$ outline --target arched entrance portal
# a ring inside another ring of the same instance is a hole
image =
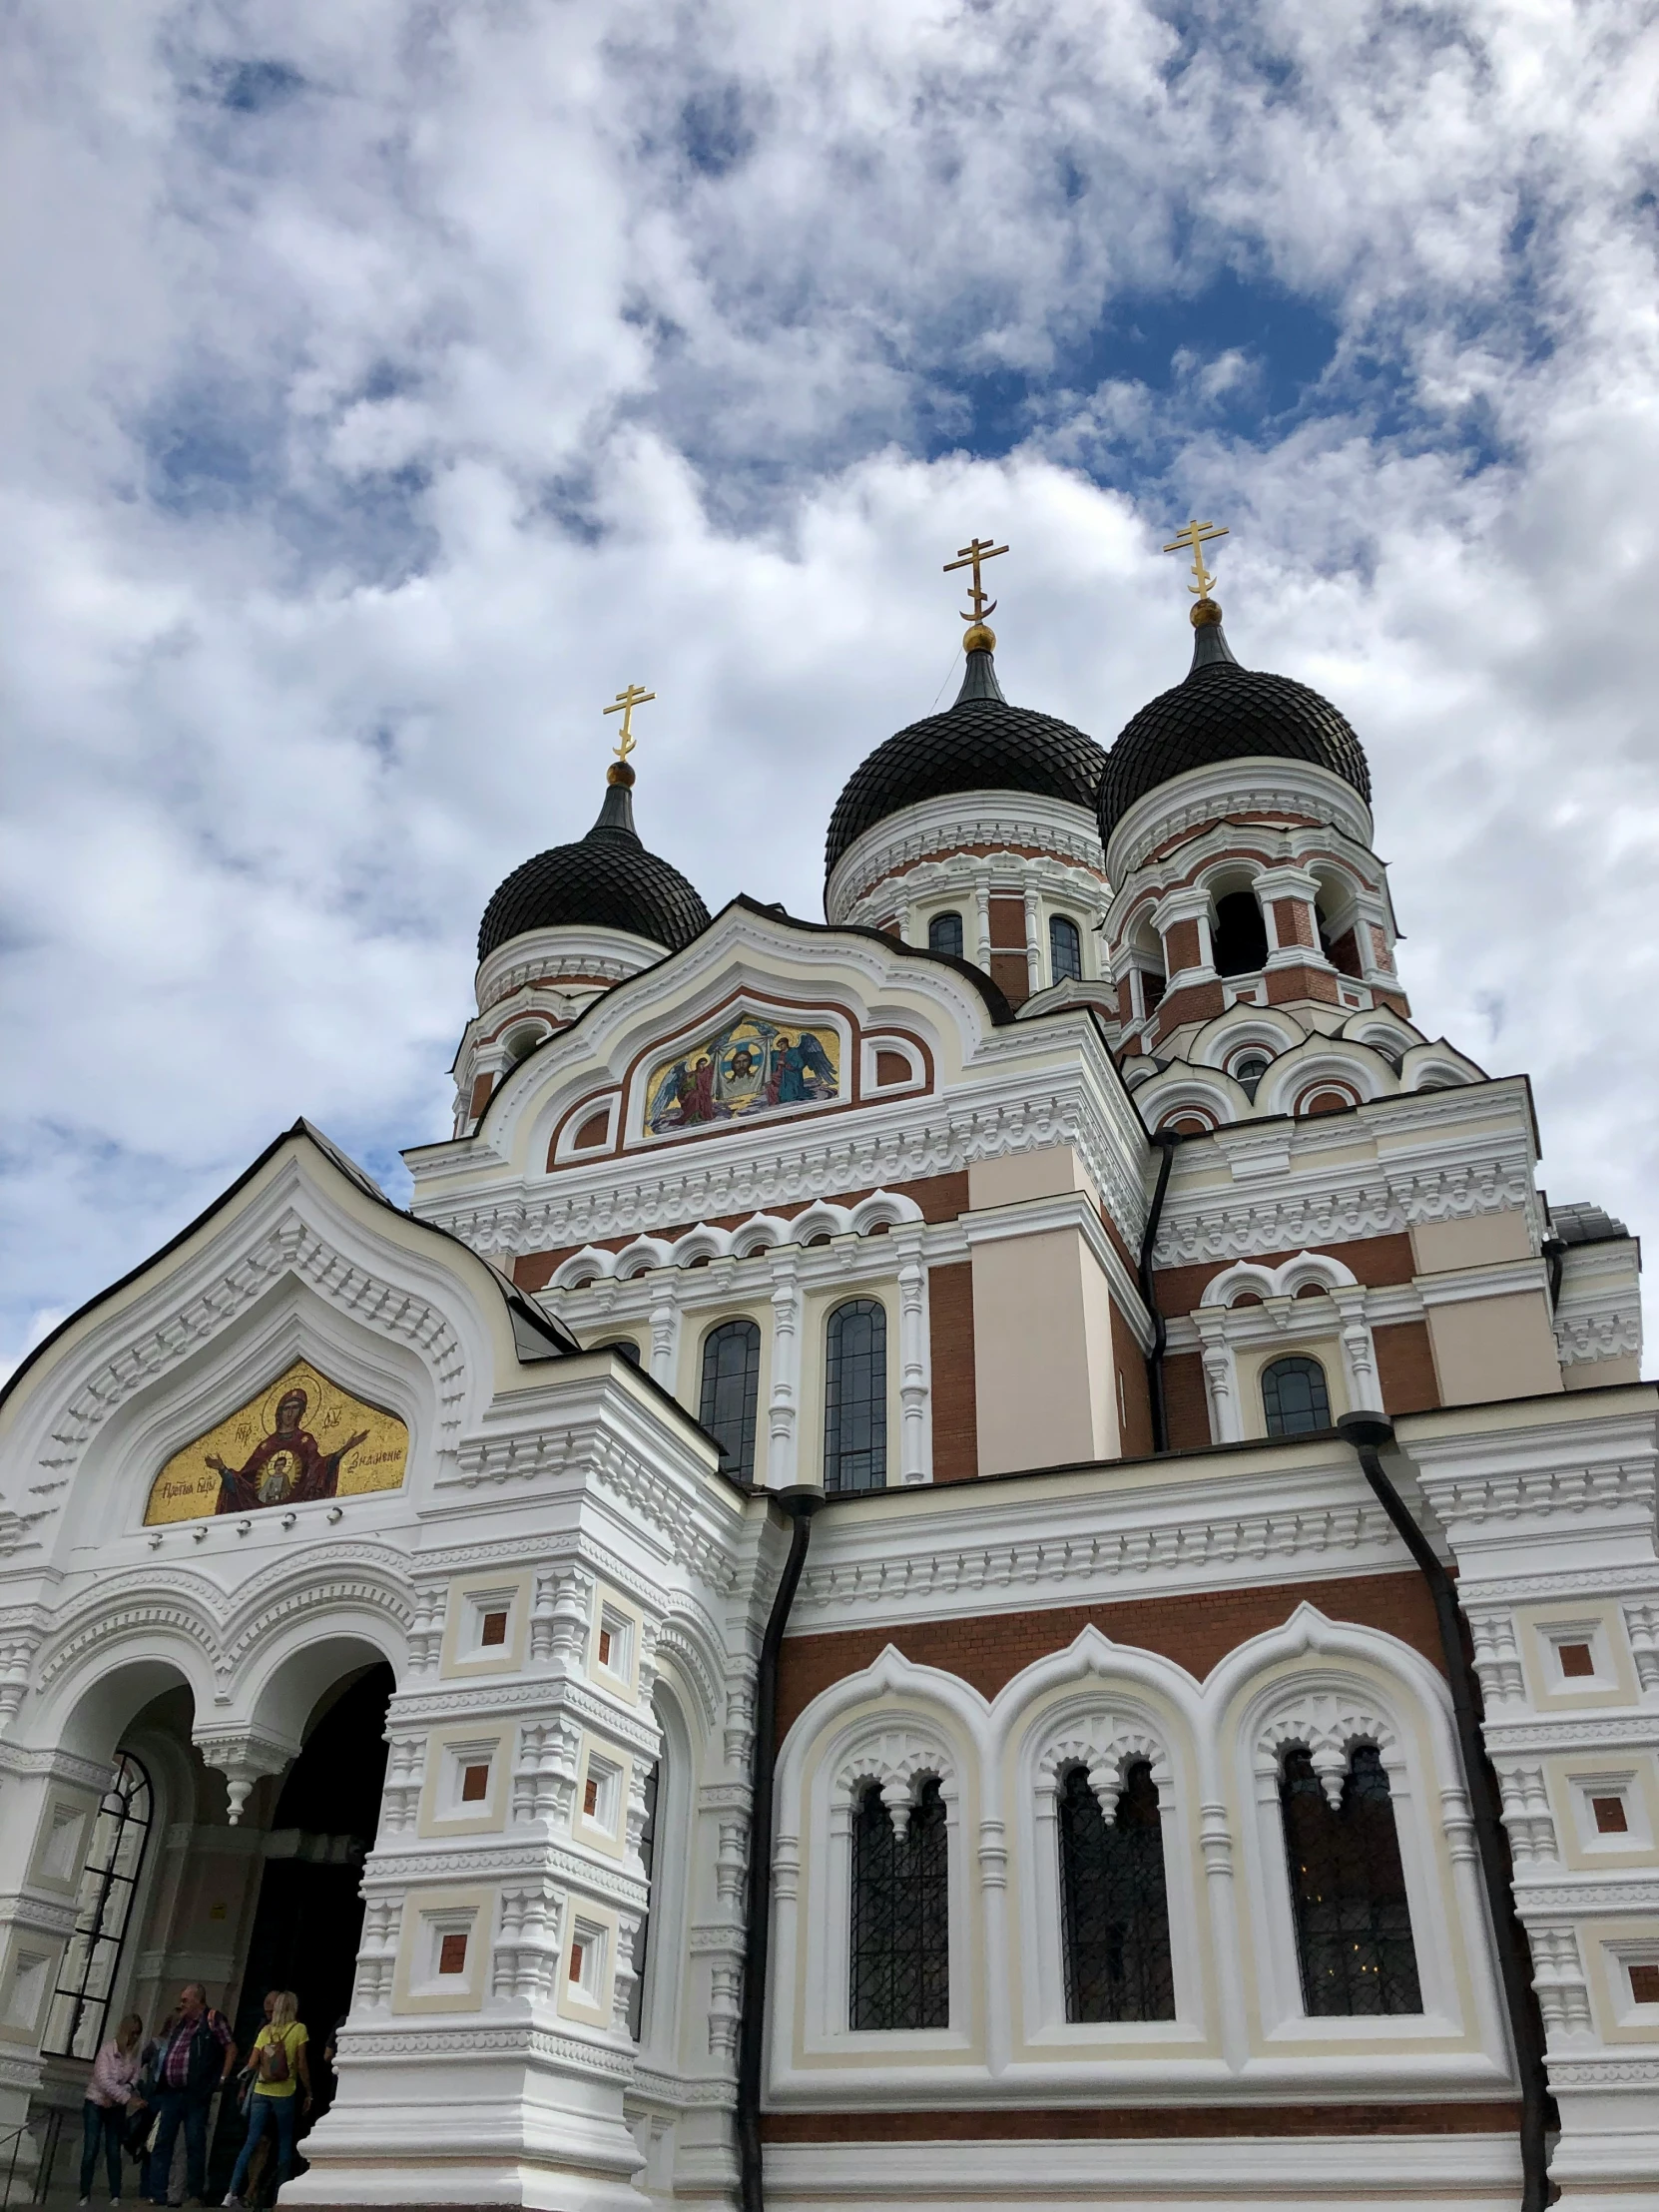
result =
[[[292,1988],[299,1999],[299,2016],[309,2028],[315,2118],[332,2088],[321,2061],[332,2027],[348,2010],[364,1907],[359,1892],[363,1859],[375,1840],[387,1751],[383,1731],[394,1679],[391,1667],[380,1661],[338,1681],[313,1713],[301,1751],[279,1783],[264,1844],[264,1867],[233,2022],[238,2047],[246,2053],[262,2023],[264,1996],[273,1988]],[[243,2120],[227,2098],[214,2147],[209,2181],[222,2187],[242,2141]]]

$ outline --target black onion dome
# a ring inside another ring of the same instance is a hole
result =
[[[1091,811],[1105,758],[1102,748],[1084,733],[1046,714],[1009,705],[999,690],[991,650],[970,650],[961,690],[951,709],[909,725],[878,747],[852,774],[835,805],[827,839],[827,874],[861,833],[912,804],[942,796],[973,791],[1022,792],[1054,798]]]
[[[697,890],[676,868],[644,847],[634,827],[630,791],[632,773],[625,770],[610,782],[599,818],[584,839],[546,850],[523,863],[500,884],[484,912],[478,939],[479,961],[509,939],[529,931],[556,926],[603,927],[626,931],[677,952],[709,925],[710,915]]]
[[[1193,666],[1185,680],[1141,709],[1127,725],[1107,755],[1097,797],[1103,841],[1137,800],[1187,771],[1234,760],[1269,757],[1306,761],[1339,777],[1370,803],[1371,789],[1367,758],[1346,716],[1309,686],[1276,674],[1245,669],[1232,656],[1221,628],[1218,611],[1196,634]]]

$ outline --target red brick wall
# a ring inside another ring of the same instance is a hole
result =
[[[1192,917],[1175,922],[1165,933],[1164,940],[1167,972],[1171,975],[1198,966],[1200,961],[1201,941],[1198,921]]]
[[[977,1475],[975,1369],[971,1263],[963,1262],[928,1270],[933,1467],[935,1483],[971,1479]]]
[[[1120,1448],[1124,1457],[1150,1456],[1153,1450],[1150,1393],[1145,1360],[1135,1336],[1114,1302],[1111,1308],[1113,1358],[1118,1381],[1122,1435]]]
[[[1268,1004],[1281,1004],[1299,1000],[1311,1000],[1335,1004],[1340,1002],[1340,991],[1336,977],[1329,969],[1300,966],[1268,969],[1266,976]]]
[[[1170,1448],[1174,1450],[1202,1449],[1212,1444],[1207,1396],[1199,1353],[1167,1355],[1163,1366],[1165,1404]]]
[[[1023,898],[993,895],[989,901],[988,916],[990,943],[993,949],[1018,949],[1023,957],[1026,946],[1026,922]]]
[[[1441,1403],[1427,1323],[1415,1321],[1376,1328],[1374,1332],[1379,1380],[1386,1412],[1391,1415],[1433,1408]]]
[[[1114,1641],[1161,1653],[1183,1665],[1200,1681],[1243,1641],[1284,1624],[1306,1600],[1329,1616],[1383,1630],[1410,1644],[1438,1668],[1442,1664],[1434,1613],[1421,1578],[1413,1569],[1362,1576],[1342,1576],[1264,1587],[1196,1592],[1099,1604],[988,1614],[957,1621],[930,1621],[786,1637],[780,1665],[778,1740],[821,1691],[869,1665],[890,1642],[912,1662],[952,1672],[990,1699],[1017,1673],[1043,1655],[1065,1649],[1089,1623]]]
[[[1335,1244],[1298,1248],[1319,1251],[1342,1261],[1366,1287],[1410,1283],[1415,1272],[1410,1236],[1402,1232]],[[1189,1266],[1155,1270],[1154,1286],[1160,1309],[1169,1318],[1185,1317],[1196,1308],[1205,1289],[1232,1262],[1216,1260]],[[1272,1269],[1295,1255],[1292,1250],[1249,1254],[1251,1263]]]

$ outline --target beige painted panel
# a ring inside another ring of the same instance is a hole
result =
[[[977,1444],[981,1475],[1092,1458],[1097,1455],[1095,1410],[1083,1271],[1098,1274],[1079,1231],[1056,1230],[974,1246],[972,1254]],[[1108,1360],[1098,1370],[1102,1384],[1111,1380]]]
[[[1074,1148],[1064,1144],[969,1164],[968,1173],[970,1210],[977,1211],[1080,1191],[1096,1196]]]
[[[1532,1246],[1524,1215],[1519,1209],[1509,1209],[1493,1214],[1457,1220],[1418,1224],[1410,1230],[1416,1273],[1426,1275],[1532,1257]]]
[[[1560,1392],[1563,1384],[1545,1295],[1542,1290],[1428,1307],[1426,1317],[1443,1403],[1453,1405]]]

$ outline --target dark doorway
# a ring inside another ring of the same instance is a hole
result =
[[[310,1731],[283,1783],[274,1817],[234,2033],[244,2059],[263,2021],[265,1993],[274,1988],[292,1988],[309,2035],[308,2057],[313,2087],[312,2121],[323,2109],[333,2086],[321,2058],[334,2023],[348,2010],[363,1914],[359,1889],[363,1859],[375,1840],[387,1752],[383,1730],[395,1679],[389,1666],[379,1662],[346,1680]],[[214,2145],[210,2184],[216,2200],[227,2184],[245,2129],[233,2097],[225,2097]]]

